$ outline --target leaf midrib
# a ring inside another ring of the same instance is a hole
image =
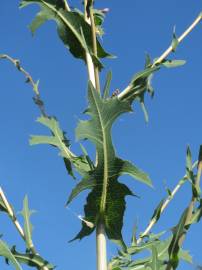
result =
[[[101,113],[99,109],[99,105],[97,103],[94,93],[95,90],[91,88],[91,90],[94,101],[98,116],[99,120],[99,121],[101,128],[103,139],[102,143],[103,147],[104,165],[103,185],[102,190],[101,198],[100,209],[101,213],[104,213],[105,211],[106,202],[107,192],[108,174],[108,155],[106,141],[107,141],[105,131],[105,127],[103,122]],[[98,161],[99,163],[99,160]]]
[[[67,158],[71,159],[73,156],[72,155],[68,150],[68,149],[63,141],[62,141],[60,136],[58,132],[57,133],[57,128],[55,128],[54,131],[56,138],[58,138],[60,144],[63,151],[66,153],[67,157]]]
[[[77,33],[72,26],[66,19],[58,10],[54,8],[50,5],[45,2],[46,1],[41,0],[41,1],[45,6],[49,8],[57,14],[63,22],[63,23],[67,25],[67,27],[69,27],[76,37],[83,49],[85,50],[85,48],[82,43],[82,40],[78,33]]]

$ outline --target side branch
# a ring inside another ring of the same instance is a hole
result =
[[[178,44],[179,44],[183,41],[185,37],[189,35],[196,26],[201,22],[202,18],[202,13],[199,14],[199,15],[194,21],[184,32],[177,40]],[[165,60],[170,53],[173,52],[173,46],[171,46],[173,45],[169,46],[167,50],[153,63],[153,67],[154,66],[161,63],[164,59]]]
[[[36,83],[35,83],[31,75],[20,65],[20,61],[17,59],[15,59],[10,56],[6,54],[0,54],[0,59],[5,59],[9,61],[22,73],[23,73],[26,79],[26,82],[31,84],[32,88],[36,95],[39,95],[39,92],[36,86],[38,84]]]
[[[192,31],[202,20],[202,11],[190,26],[189,26],[179,38],[177,38],[177,43],[180,44],[184,39],[184,38],[188,36]],[[173,47],[171,44],[166,51],[153,63],[152,67],[156,66],[162,63],[168,56],[172,51],[173,53]],[[129,85],[117,96],[121,99],[123,99],[127,96],[131,89],[130,85]]]
[[[172,200],[176,194],[177,193],[188,178],[188,177],[186,174],[178,183],[172,191],[171,193],[164,202],[161,208],[160,213],[161,215],[167,207],[168,205]],[[152,218],[154,219],[151,219],[147,227],[138,239],[137,242],[137,244],[140,244],[145,236],[150,232],[153,227],[157,222],[156,218]],[[193,169],[197,166],[198,162],[197,160],[193,165],[192,168]]]
[[[35,94],[35,95],[33,98],[34,102],[38,107],[41,113],[44,117],[46,117],[50,118],[51,116],[46,113],[45,107],[44,103],[40,97],[40,94],[38,86],[38,82],[35,82],[32,77],[27,70],[24,69],[21,65],[19,60],[17,59],[15,59],[10,56],[6,54],[0,54],[0,59],[5,59],[9,61],[24,75],[26,79],[26,83],[30,83]],[[70,149],[68,149],[71,156],[75,158],[77,157],[77,155],[73,153]]]

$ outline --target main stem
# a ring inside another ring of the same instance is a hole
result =
[[[97,270],[107,270],[107,247],[106,243],[105,226],[102,220],[100,220],[97,225],[96,228],[96,243],[97,265]],[[89,8],[89,13],[88,15],[87,8],[88,0],[84,0],[84,9],[85,19],[91,26],[91,32],[93,47],[93,52],[96,57],[97,55],[97,48],[96,29],[94,20],[93,7],[93,0]],[[91,57],[89,53],[87,51],[86,53],[86,60],[89,78],[96,89],[100,94],[99,70],[98,69],[93,62]],[[96,156],[96,164],[97,162],[97,154]]]
[[[97,225],[96,232],[96,242],[97,260],[97,270],[107,270],[107,252],[106,243],[105,228],[103,223],[101,222],[100,221]]]

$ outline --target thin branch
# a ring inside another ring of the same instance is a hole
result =
[[[164,202],[161,208],[160,213],[161,215],[167,207],[168,205],[179,190],[188,178],[186,174],[178,183],[172,191],[171,193]],[[140,244],[145,236],[150,232],[153,227],[157,222],[156,218],[152,218],[154,219],[151,219],[147,227],[138,239],[137,242],[137,244]],[[193,169],[197,166],[198,162],[197,160],[193,165],[192,168]]]
[[[192,31],[202,20],[202,13],[200,13],[196,19],[194,21],[184,32],[177,40],[178,44],[180,44],[184,39],[184,38],[188,36]],[[171,52],[173,52],[173,47],[171,44],[166,51],[153,63],[152,67],[153,67],[157,65],[162,63],[162,61],[166,59]],[[131,89],[130,85],[129,85],[117,96],[121,99],[123,99],[129,93]]]
[[[25,76],[27,84],[28,83],[30,83],[35,94],[35,95],[33,98],[34,102],[38,107],[41,113],[44,117],[46,117],[50,118],[51,116],[46,113],[45,107],[44,103],[40,97],[40,94],[38,86],[38,82],[35,82],[32,77],[29,73],[29,72],[24,69],[21,65],[19,60],[17,59],[15,59],[10,56],[6,54],[0,54],[0,59],[5,59],[11,62],[17,69],[19,71]],[[68,151],[72,157],[76,158],[77,157],[69,148]]]
[[[199,24],[202,19],[202,13],[200,13],[196,19],[194,21],[184,32],[177,40],[178,44],[179,44],[183,41],[185,37],[189,35],[195,27]],[[165,60],[170,53],[173,52],[173,47],[171,44],[168,49],[153,63],[153,67],[154,66],[161,63],[164,59]]]
[[[36,84],[33,79],[31,75],[20,65],[20,61],[17,59],[15,59],[10,56],[6,54],[0,54],[0,59],[5,59],[10,61],[19,71],[23,73],[26,79],[26,82],[31,84],[34,92],[35,92],[36,95],[39,95],[39,92],[37,88],[36,89]]]
[[[5,59],[11,62],[17,69],[19,71],[24,75],[26,79],[26,83],[29,83],[31,85],[35,95],[34,100],[35,104],[38,106],[40,111],[43,116],[47,116],[47,113],[46,115],[44,104],[40,97],[40,95],[38,87],[38,82],[35,82],[32,77],[29,73],[29,72],[24,69],[21,65],[20,61],[17,59],[15,59],[10,56],[6,54],[1,54],[0,57],[0,59]]]

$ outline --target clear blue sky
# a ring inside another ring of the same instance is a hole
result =
[[[31,134],[45,134],[46,130],[34,121],[40,115],[32,100],[33,94],[29,85],[24,83],[24,78],[10,63],[0,62],[0,119],[1,125],[0,140],[1,144],[0,165],[0,183],[17,212],[22,209],[23,195],[28,194],[31,208],[38,211],[32,218],[34,229],[33,237],[35,245],[42,255],[56,265],[58,269],[81,269],[91,270],[95,269],[95,234],[78,242],[68,243],[80,229],[80,221],[73,213],[82,214],[86,193],[82,195],[70,205],[71,211],[64,207],[68,195],[75,182],[67,175],[63,163],[56,150],[46,146],[29,146],[28,139]],[[134,113],[122,117],[113,128],[114,140],[119,156],[130,160],[149,173],[156,189],[151,189],[131,179],[126,179],[129,186],[141,199],[127,198],[128,207],[125,215],[124,238],[129,242],[134,222],[138,220],[140,232],[144,229],[152,213],[153,209],[166,194],[164,181],[171,189],[185,173],[185,158],[186,146],[190,145],[196,160],[199,146],[202,142],[202,125],[201,121],[202,103],[201,65],[202,61],[202,25],[200,24],[171,57],[188,60],[186,65],[176,69],[163,69],[153,78],[153,86],[156,91],[154,99],[146,98],[146,103],[151,121],[146,125],[141,109],[137,103],[134,107]],[[67,131],[68,136],[71,140],[73,149],[77,150],[74,133],[78,118],[82,118],[82,112],[86,106],[86,72],[84,64],[70,55],[57,36],[54,23],[50,22],[43,26],[33,39],[27,27],[38,9],[34,6],[19,11],[17,0],[9,1],[3,0],[0,4],[0,53],[6,53],[21,60],[23,65],[36,80],[40,79],[41,94],[49,113],[57,116],[63,129]],[[106,34],[103,39],[106,49],[116,55],[118,59],[105,61],[106,68],[102,75],[103,79],[109,69],[113,71],[112,89],[125,89],[133,74],[143,68],[145,52],[150,53],[153,58],[157,57],[167,48],[171,41],[172,32],[174,25],[178,35],[192,22],[202,9],[202,2],[194,0],[147,1],[143,0],[107,1],[97,1],[97,6],[111,8],[105,23]],[[191,194],[187,184],[179,193],[170,206],[167,212],[153,231],[157,232],[164,229],[169,230],[177,221],[181,212],[190,199]],[[184,245],[194,256],[194,263],[202,264],[201,250],[202,224],[193,226]],[[7,217],[0,214],[0,232],[10,245],[17,244],[18,249],[23,250],[24,245]],[[109,242],[108,247],[109,258],[116,254],[116,247]],[[0,257],[0,269],[11,269],[11,266],[6,266]],[[191,265],[183,264],[178,269],[193,269]],[[69,3],[76,6],[80,1],[73,0]]]

